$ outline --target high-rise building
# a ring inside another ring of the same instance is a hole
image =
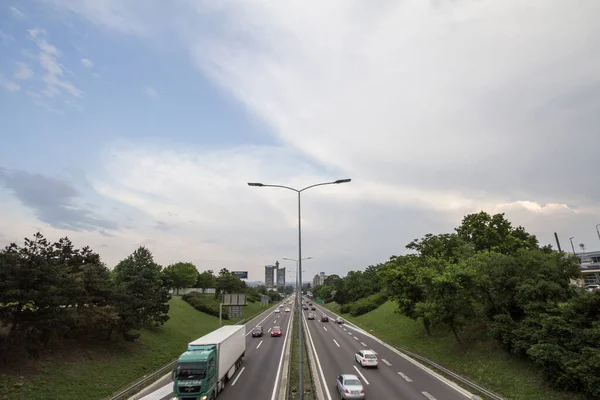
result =
[[[286,269],[285,267],[283,268],[279,268],[277,271],[277,285],[280,290],[282,290],[285,288],[286,282]]]
[[[276,272],[275,272],[277,269],[275,265],[266,265],[265,268],[265,287],[268,289],[275,288],[275,276]]]
[[[313,287],[319,286],[324,284],[327,277],[328,276],[324,273],[326,272],[320,272],[320,274],[315,275],[313,279]]]

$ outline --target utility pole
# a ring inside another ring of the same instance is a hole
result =
[[[573,242],[573,239],[576,237],[570,237],[570,240],[569,238],[572,248],[574,256],[576,254]]]
[[[556,232],[554,232],[555,239],[557,244],[558,250],[560,252],[562,252],[558,236]]]

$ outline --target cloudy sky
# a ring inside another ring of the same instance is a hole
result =
[[[557,231],[566,249],[571,236],[591,250],[600,248],[595,225],[600,223],[600,180],[598,176],[600,134],[600,2],[596,0],[409,0],[399,1],[145,0],[142,8],[139,0],[3,0],[0,11],[0,245],[19,241],[39,230],[52,240],[68,235],[78,246],[91,245],[111,267],[141,244],[149,247],[162,265],[186,259],[203,269],[249,270],[252,281],[264,278],[263,266],[279,260],[293,270],[296,266],[280,259],[297,256],[297,197],[291,190],[247,187],[253,181],[299,187],[349,177],[352,183],[314,188],[303,194],[303,256],[315,258],[304,263],[305,276],[318,272],[341,273],[387,260],[390,255],[404,253],[406,243],[427,233],[449,232],[470,211],[505,212],[510,220],[537,235],[543,244],[554,244],[552,232]]]

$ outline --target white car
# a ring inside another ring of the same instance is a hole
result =
[[[276,313],[280,313],[280,309],[278,308],[277,308],[273,311]]]
[[[284,311],[286,312],[290,312],[290,308],[288,308],[286,307]]]
[[[363,367],[373,367],[377,368],[379,361],[376,353],[372,350],[360,350],[355,353],[355,360]]]

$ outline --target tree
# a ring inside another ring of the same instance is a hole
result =
[[[203,293],[204,293],[206,289],[211,288],[215,288],[216,286],[216,278],[214,274],[213,270],[202,271],[198,276],[198,278],[196,283],[194,287],[199,288],[201,288]]]
[[[168,320],[169,302],[170,296],[161,274],[161,266],[155,263],[151,253],[146,247],[139,247],[135,252],[120,262],[114,269],[114,276],[119,300],[118,309],[120,320],[116,330],[126,339],[132,340],[140,336],[131,330],[139,330],[146,324],[161,325]]]
[[[169,282],[169,286],[175,288],[179,295],[179,289],[184,288],[188,288],[194,286],[197,282],[199,275],[197,268],[191,263],[187,262],[179,262],[168,266],[164,269],[165,279]]]
[[[339,275],[333,274],[326,277],[323,284],[334,287],[337,290],[342,289],[344,284],[343,280]]]
[[[443,234],[435,235],[428,233],[423,238],[414,240],[405,247],[416,252],[421,256],[438,258],[447,260],[451,262],[457,262],[462,259],[468,258],[473,252],[473,246],[458,235],[454,233],[448,234]]]
[[[245,284],[239,277],[232,273],[228,269],[224,268],[220,270],[219,275],[216,279],[216,296],[225,293],[239,293],[245,291]]]

